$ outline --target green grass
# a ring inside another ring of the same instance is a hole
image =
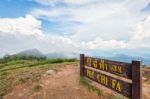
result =
[[[95,92],[101,97],[103,96],[103,94],[102,90],[101,90],[93,85],[92,85],[90,80],[86,79],[86,78],[81,76],[80,79],[81,84],[88,88],[90,91],[94,91]]]
[[[40,60],[41,61],[35,60],[13,60],[2,64],[1,62],[0,65],[0,99],[6,94],[11,91],[14,86],[20,84],[24,83],[30,80],[31,81],[36,81],[38,82],[42,74],[46,73],[44,72],[50,69],[54,69],[63,65],[67,64],[71,64],[77,61],[76,59],[62,59],[58,58],[60,59],[56,59]],[[33,90],[38,91],[40,88],[41,87],[37,85],[36,84],[34,89],[33,87]]]

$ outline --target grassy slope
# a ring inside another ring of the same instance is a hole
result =
[[[0,97],[1,97],[11,90],[13,87],[14,86],[22,83],[26,83],[25,82],[30,80],[33,81],[39,80],[42,73],[43,74],[46,70],[53,69],[54,69],[60,66],[62,66],[62,64],[68,64],[69,62],[73,62],[77,61],[73,59],[67,60],[69,59],[51,59],[49,60],[45,60],[41,61],[33,60],[32,61],[26,60],[15,60],[2,64],[0,64]]]

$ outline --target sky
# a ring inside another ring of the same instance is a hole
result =
[[[44,53],[63,53],[67,55],[71,55],[76,54],[83,53],[91,55],[108,56],[112,56],[116,55],[123,54],[134,56],[141,56],[145,57],[150,56],[150,1],[148,0],[130,0],[0,0],[0,56],[7,54],[14,54],[19,52],[23,50],[35,48],[39,50]]]

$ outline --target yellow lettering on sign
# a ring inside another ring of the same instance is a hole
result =
[[[94,71],[88,70],[87,71],[87,76],[94,79]]]
[[[120,82],[113,79],[112,80],[112,88],[120,92],[121,92],[122,89],[121,86]]]
[[[123,67],[121,66],[115,65],[111,65],[110,68],[110,70],[114,72],[123,73]]]
[[[105,67],[106,72],[108,69],[108,65],[107,64],[104,65]]]
[[[107,71],[108,70],[108,66],[109,65],[105,64],[104,60],[100,60],[99,66],[100,70],[102,70]]]
[[[106,76],[98,74],[97,77],[97,81],[101,83],[101,84],[108,85],[108,78]]]
[[[118,71],[121,73],[123,73],[123,68],[120,66],[118,66]]]
[[[121,86],[119,82],[118,82],[116,87],[116,91],[117,89],[120,93],[121,91]]]
[[[102,75],[101,78],[101,83],[107,85],[108,85],[108,80],[106,76]]]
[[[112,71],[117,71],[117,67],[116,69],[117,66],[116,65],[112,65],[111,68]]]
[[[87,58],[87,62],[86,60],[88,66],[91,66],[92,60],[91,58]]]
[[[116,84],[116,80],[112,79],[112,88],[114,89]]]
[[[96,58],[92,63],[94,68],[97,68],[98,62]]]

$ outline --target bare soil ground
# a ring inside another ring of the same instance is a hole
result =
[[[39,82],[33,82],[35,83],[29,82],[28,83],[16,86],[10,93],[5,96],[4,95],[4,99],[99,99],[100,97],[95,93],[91,91],[90,91],[86,88],[80,84],[79,79],[79,73],[78,64],[75,64],[71,65],[67,65],[62,68],[60,68],[56,70],[57,72],[51,75],[43,74]],[[36,89],[33,87],[38,86],[38,85],[42,87],[39,91],[35,91],[34,89]]]
[[[30,81],[24,84],[19,85],[13,88],[13,89],[11,92],[4,96],[4,99],[113,99],[115,98],[111,98],[112,92],[109,90],[105,88],[102,88],[103,91],[107,93],[102,93],[106,96],[102,97],[100,97],[94,92],[89,90],[80,83],[79,79],[79,67],[78,63],[75,63],[71,65],[67,65],[60,67],[62,68],[57,68],[53,74],[46,74],[48,73],[43,74],[40,80],[36,82],[30,82]],[[143,83],[143,99],[150,99],[150,81],[149,83],[148,81]],[[107,98],[104,97],[107,96]],[[145,79],[144,77],[144,79],[143,82]]]

